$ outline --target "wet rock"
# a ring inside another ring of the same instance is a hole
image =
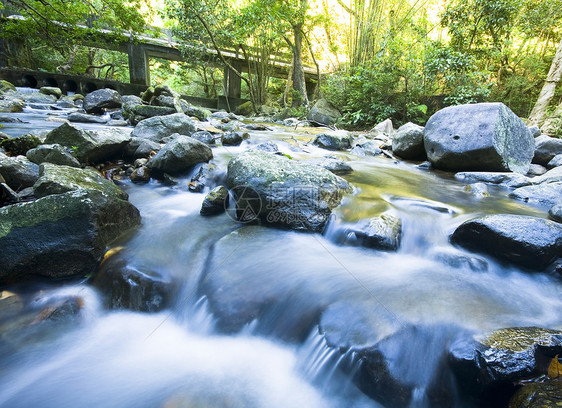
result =
[[[27,152],[26,157],[32,162],[38,164],[45,163],[49,163],[74,167],[81,167],[80,162],[65,148],[59,144],[43,144]]]
[[[219,214],[223,213],[228,206],[229,202],[229,196],[228,189],[223,186],[218,186],[209,192],[204,198],[200,212],[201,215],[206,216]]]
[[[562,200],[561,200],[551,207],[549,211],[549,217],[553,220],[559,223],[562,223]]]
[[[16,92],[16,88],[13,84],[8,81],[4,80],[0,80],[0,94],[4,94],[10,92],[10,91],[15,92]]]
[[[149,182],[151,178],[151,174],[149,169],[145,166],[140,166],[142,167],[135,168],[129,176],[132,182],[138,184],[147,183]]]
[[[550,160],[551,160],[557,155],[562,153],[562,139],[551,137],[546,135],[542,135],[535,139],[535,151],[533,159],[533,162],[545,166],[547,166]]]
[[[404,159],[417,160],[426,160],[426,154],[424,146],[424,129],[423,127],[410,122],[400,127],[392,139],[392,150],[394,154]]]
[[[110,119],[110,117],[103,116],[99,116],[77,112],[74,112],[69,114],[67,118],[69,122],[89,123],[106,124]]]
[[[23,188],[33,186],[39,176],[39,166],[36,164],[31,162],[24,156],[10,157],[0,154],[0,173],[9,187],[14,190],[17,191]]]
[[[527,176],[533,177],[534,176],[540,176],[546,173],[548,169],[543,166],[538,164],[531,164],[529,170],[527,174]]]
[[[207,162],[213,158],[212,150],[205,144],[188,136],[184,136],[178,134],[168,143],[148,162],[147,167],[156,173],[163,173],[178,174],[188,170],[198,163]]]
[[[207,109],[187,104],[183,109],[184,113],[189,116],[194,117],[201,121],[206,121],[211,115],[211,111]]]
[[[108,109],[114,109],[121,108],[123,102],[120,94],[116,91],[108,88],[104,88],[89,93],[84,97],[83,108],[88,114],[102,114]]]
[[[543,205],[549,207],[562,199],[562,182],[553,182],[555,183],[550,183],[528,186],[518,188],[511,192],[509,196],[526,202]]]
[[[315,122],[324,125],[329,126],[335,123],[342,116],[340,112],[325,99],[321,98],[314,105],[307,115],[307,120]]]
[[[214,136],[209,132],[207,131],[197,131],[191,135],[192,138],[208,145],[213,146],[216,144]]]
[[[369,248],[390,251],[395,251],[399,248],[401,240],[401,231],[402,227],[401,220],[397,217],[389,213],[385,213],[377,217],[371,218],[367,223],[350,228],[345,229],[340,240],[348,244],[357,244]]]
[[[552,158],[548,163],[546,167],[550,169],[553,168],[562,166],[562,154],[558,154]]]
[[[324,133],[317,135],[312,143],[322,148],[330,150],[341,151],[346,150],[351,148],[352,138],[348,132],[344,131],[336,131]]]
[[[276,143],[269,141],[268,141],[250,147],[247,151],[261,151],[266,152],[273,153],[275,154],[280,153],[278,145]]]
[[[455,179],[468,183],[477,183],[479,182],[502,185],[508,187],[517,188],[531,184],[531,180],[527,177],[520,174],[508,172],[459,172],[455,174]]]
[[[377,125],[370,131],[376,135],[374,136],[381,136],[392,137],[395,133],[393,125],[391,119],[387,119]]]
[[[192,120],[186,115],[182,113],[176,113],[171,115],[154,117],[143,120],[136,125],[131,134],[131,137],[136,137],[148,139],[154,142],[160,142],[165,138],[173,134],[177,133],[188,136],[195,132],[196,130]]]
[[[135,159],[140,158],[147,158],[156,153],[161,149],[161,145],[148,139],[140,138],[132,138],[125,147],[124,152],[124,156]]]
[[[177,113],[176,109],[172,107],[164,106],[142,105],[137,105],[124,111],[124,117],[128,119],[134,117],[137,123],[144,119],[175,114]]]
[[[468,255],[450,246],[445,248],[438,248],[433,250],[431,255],[438,261],[443,263],[453,268],[460,269],[467,269],[476,272],[483,272],[488,270],[488,262],[482,258]]]
[[[550,408],[560,406],[562,405],[562,378],[558,378],[556,379],[550,379],[543,382],[533,382],[525,384],[521,389],[519,389],[509,402],[509,408]]]
[[[455,399],[455,383],[453,375],[448,368],[445,350],[448,343],[454,339],[458,332],[455,328],[435,326],[425,327],[407,326],[403,325],[401,329],[381,340],[374,346],[363,350],[359,350],[358,355],[361,361],[359,371],[356,375],[355,382],[366,395],[380,402],[386,407],[394,407],[398,408],[411,406],[417,404],[420,400],[420,396],[429,406],[442,407],[453,407]],[[420,391],[426,394],[419,396],[415,394]]]
[[[476,218],[465,222],[459,226],[451,236],[451,242],[469,250],[485,253],[496,258],[524,267],[537,270],[544,269],[562,254],[562,225],[545,219],[528,216],[499,214]]]
[[[482,336],[463,339],[453,342],[449,348],[449,359],[461,391],[467,394],[479,397],[481,406],[505,406],[515,390],[514,382],[538,376],[547,372],[549,362],[557,354],[562,353],[562,332],[534,327],[523,327],[501,329]],[[498,400],[504,403],[499,405]]]
[[[313,159],[306,159],[301,161],[307,164],[316,165],[328,170],[337,175],[341,175],[348,174],[353,172],[353,168],[346,162],[332,157],[323,157],[325,158]]]
[[[474,183],[466,186],[465,185],[464,191],[478,198],[488,197],[490,195],[488,189],[487,185],[483,183]]]
[[[237,146],[241,144],[244,140],[249,139],[250,135],[246,132],[233,131],[235,132],[229,132],[222,134],[221,139],[222,144],[225,146]]]
[[[47,196],[32,202],[11,205],[0,209],[0,247],[2,255],[0,259],[0,281],[24,281],[36,275],[57,279],[78,276],[83,276],[92,272],[102,258],[107,245],[129,229],[141,223],[139,211],[127,201],[114,197],[105,195],[99,190],[88,189]]]
[[[82,163],[87,164],[93,164],[111,160],[121,156],[125,147],[131,139],[125,130],[110,128],[99,130],[86,131],[81,128],[74,125],[66,123],[49,132],[45,140],[45,144],[59,144],[71,149],[73,156]]]
[[[321,231],[327,221],[332,209],[339,204],[344,194],[351,191],[349,184],[345,180],[322,168],[294,161],[282,156],[261,152],[245,152],[231,160],[228,165],[227,184],[233,192],[236,203],[236,215],[238,219],[248,216],[255,220],[259,219],[266,224],[275,225],[298,230]]]
[[[531,181],[532,184],[544,184],[558,182],[562,182],[562,167],[557,167],[547,171],[547,172],[539,176],[532,178]]]
[[[41,87],[39,90],[39,92],[46,95],[50,95],[54,96],[58,99],[62,97],[62,91],[60,88],[56,87],[50,87],[44,86],[46,87]]]
[[[24,98],[25,102],[31,105],[53,105],[57,102],[57,98],[52,95],[48,95],[37,92],[32,92],[34,93],[24,94]],[[37,106],[37,108],[42,108],[39,106]]]
[[[235,114],[243,116],[250,116],[254,111],[253,105],[251,101],[247,101],[239,105],[235,110]]]
[[[203,163],[199,168],[191,179],[188,185],[188,189],[193,192],[201,192],[209,183],[209,181],[212,183],[217,180],[209,180],[216,178],[216,174],[213,173],[216,171],[216,166],[211,164]]]
[[[24,134],[24,135],[12,138],[7,139],[1,142],[0,146],[13,155],[25,155],[27,151],[36,147],[40,145],[43,142],[38,137],[32,134]]]
[[[18,99],[0,99],[0,112],[10,113],[23,112],[23,107],[24,109],[25,104],[22,100]]]
[[[0,207],[2,206],[16,203],[20,201],[20,198],[18,194],[9,187],[6,183],[2,182],[0,182]]]
[[[105,306],[112,309],[126,309],[144,312],[158,312],[169,306],[177,287],[173,280],[156,271],[129,264],[124,259],[120,259],[117,254],[103,261],[93,280],[94,287],[98,288],[104,299]]]
[[[108,196],[112,196],[124,200],[128,200],[128,195],[112,182],[106,179],[96,170],[92,168],[80,168],[44,163],[40,165],[40,176],[33,186],[35,196],[39,198],[54,194],[58,194],[81,189],[92,189],[101,191]]]
[[[535,138],[539,137],[541,135],[541,131],[539,127],[537,126],[530,126],[528,128],[532,136]]]
[[[506,106],[501,103],[481,103],[448,107],[437,112],[427,122],[424,134],[425,148],[429,161],[437,168],[450,170],[511,171],[522,174],[526,174],[534,154],[534,140],[528,129],[520,119]]]
[[[382,154],[383,152],[381,148],[381,142],[376,141],[372,140],[367,140],[367,141],[357,144],[351,153],[362,156],[376,156]]]

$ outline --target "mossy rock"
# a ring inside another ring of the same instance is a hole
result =
[[[21,136],[7,139],[1,142],[0,146],[13,155],[26,155],[27,151],[37,147],[42,143],[41,139],[34,135],[30,134],[26,134]]]

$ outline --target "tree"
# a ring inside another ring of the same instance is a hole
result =
[[[561,39],[544,84],[528,120],[528,125],[535,125],[540,127],[545,120],[547,109],[555,93],[556,87],[562,76],[562,41]]]
[[[70,45],[89,39],[93,40],[97,36],[106,41],[111,41],[111,37],[121,39],[129,32],[141,33],[145,28],[145,19],[139,8],[146,0],[131,1],[113,0],[3,0],[4,6],[10,13],[22,15],[23,19],[7,19],[3,21],[1,37],[10,39],[35,38],[44,41],[64,55],[71,51]],[[111,29],[111,33],[101,34],[100,28]]]

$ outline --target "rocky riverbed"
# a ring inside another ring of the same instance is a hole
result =
[[[488,406],[537,407],[562,399],[552,370],[562,349],[562,223],[562,142],[529,128],[501,103],[456,106],[437,112],[424,127],[409,123],[395,130],[389,121],[361,134],[315,126],[297,119],[251,118],[189,106],[167,87],[158,87],[139,97],[122,95],[107,89],[69,98],[50,88],[26,94],[6,84],[2,89],[0,163],[0,342],[4,351],[0,354],[0,406],[31,406],[52,396],[52,406],[101,406],[139,406],[218,406],[269,406],[400,407]],[[111,384],[113,363],[92,362],[105,353],[111,359],[129,359],[116,390]],[[85,391],[90,376],[99,381],[99,398]],[[160,357],[144,359],[124,347],[147,354],[163,346]],[[52,363],[61,358],[69,361],[69,368],[60,373]],[[100,332],[117,339],[120,344],[104,345]],[[172,357],[175,349],[188,369],[179,369]],[[187,345],[200,348],[203,358],[186,350]],[[75,392],[62,392],[71,377]],[[159,343],[151,347],[141,340],[154,337]],[[135,373],[145,363],[151,373]],[[46,375],[53,388],[40,384]],[[240,375],[249,369],[263,375]],[[73,341],[86,343],[84,353]],[[161,374],[173,367],[178,375]]]

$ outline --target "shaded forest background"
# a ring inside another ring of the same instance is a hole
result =
[[[222,69],[201,63],[207,48],[234,50],[247,57],[248,73],[243,73],[243,97],[252,100],[256,111],[266,111],[266,107],[295,116],[304,115],[315,98],[324,97],[344,114],[338,125],[350,128],[367,128],[387,118],[398,124],[410,121],[423,124],[436,109],[455,104],[489,101],[502,101],[523,119],[529,117],[562,44],[562,0],[455,0],[451,1],[421,0],[275,0],[163,0],[159,3],[149,0],[128,1],[108,0],[3,0],[3,16],[18,14],[26,18],[13,25],[11,19],[3,19],[1,35],[5,40],[18,41],[20,52],[9,59],[9,66],[90,75],[128,82],[127,55],[86,46],[83,37],[95,35],[95,29],[111,28],[115,40],[154,31],[154,23],[168,30],[183,44],[184,64],[151,58],[151,77],[153,84],[167,84],[179,92],[193,96],[212,97],[222,93]],[[287,79],[272,78],[270,61],[275,58],[291,62],[291,71]],[[302,64],[316,67],[318,74],[313,95],[306,93]],[[562,90],[555,87],[560,78],[554,78],[554,92],[544,116],[550,116],[562,102]]]

